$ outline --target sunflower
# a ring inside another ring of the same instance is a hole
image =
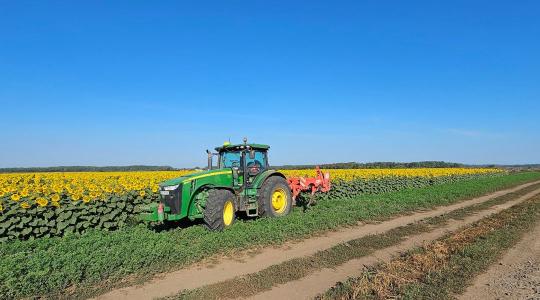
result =
[[[0,211],[3,211],[4,209],[2,203],[0,203]]]
[[[82,199],[83,202],[85,203],[89,203],[92,199],[90,196],[86,195],[84,195]]]
[[[146,193],[144,190],[141,190],[139,193],[140,196],[143,197],[147,194]]]
[[[54,202],[58,202],[60,199],[60,195],[58,194],[54,194],[51,196],[51,200]]]
[[[31,207],[30,204],[27,203],[27,202],[23,202],[20,204],[21,208],[26,209],[30,208]]]
[[[159,186],[157,185],[153,185],[152,188],[152,192],[154,193],[158,192],[159,188]]]
[[[51,205],[55,207],[60,207],[60,206],[59,202],[53,202],[55,201],[51,202]]]
[[[35,200],[36,202],[40,207],[44,207],[47,206],[48,202],[48,200],[42,197],[39,197]]]
[[[58,185],[56,185],[52,187],[52,190],[57,193],[61,193],[63,191],[63,187]]]
[[[19,201],[20,199],[21,198],[19,194],[12,194],[11,197],[12,200],[15,201]]]
[[[29,193],[28,189],[24,188],[26,189],[21,190],[20,195],[22,197],[26,197],[30,194]]]

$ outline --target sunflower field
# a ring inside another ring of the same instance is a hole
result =
[[[71,233],[82,233],[90,229],[114,230],[127,226],[133,218],[140,213],[141,206],[157,201],[159,197],[158,183],[164,180],[185,175],[192,171],[163,171],[145,172],[96,172],[0,174],[0,242],[15,239],[30,239],[42,237],[59,236]],[[419,187],[477,176],[492,176],[504,172],[498,169],[466,168],[425,168],[423,169],[341,169],[329,170],[332,180],[332,189],[329,193],[317,195],[317,200],[348,198],[361,194],[374,194],[393,191],[413,187]],[[315,176],[315,170],[283,170],[285,176]]]

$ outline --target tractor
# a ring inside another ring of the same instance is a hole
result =
[[[206,227],[211,230],[222,230],[232,225],[237,212],[244,212],[249,217],[265,216],[270,217],[282,217],[287,215],[291,210],[300,191],[309,191],[313,194],[318,191],[327,192],[330,188],[330,182],[328,173],[324,174],[317,168],[318,178],[306,178],[300,177],[286,178],[281,172],[270,169],[268,161],[268,145],[250,143],[244,138],[243,144],[233,144],[226,142],[220,147],[215,148],[215,154],[207,149],[208,161],[208,170],[168,180],[159,184],[160,201],[148,206],[142,216],[142,220],[155,222],[176,221],[186,218],[192,220],[203,219]],[[217,156],[217,168],[213,163],[213,156]]]

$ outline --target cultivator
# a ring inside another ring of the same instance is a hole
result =
[[[316,167],[316,177],[311,178],[299,177],[292,177],[286,178],[292,194],[292,198],[295,203],[296,199],[301,192],[306,191],[311,192],[311,198],[308,204],[311,204],[313,201],[313,195],[317,192],[328,192],[331,187],[330,176],[328,172],[324,173],[320,170],[319,166]]]

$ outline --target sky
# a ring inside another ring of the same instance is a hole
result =
[[[180,1],[0,1],[0,167],[16,167],[74,165],[168,165],[176,167],[205,166],[206,150],[220,145],[225,141],[240,142],[244,136],[251,142],[270,144],[270,164],[310,164],[335,162],[412,161],[437,160],[477,164],[507,164],[540,163],[540,1]]]

